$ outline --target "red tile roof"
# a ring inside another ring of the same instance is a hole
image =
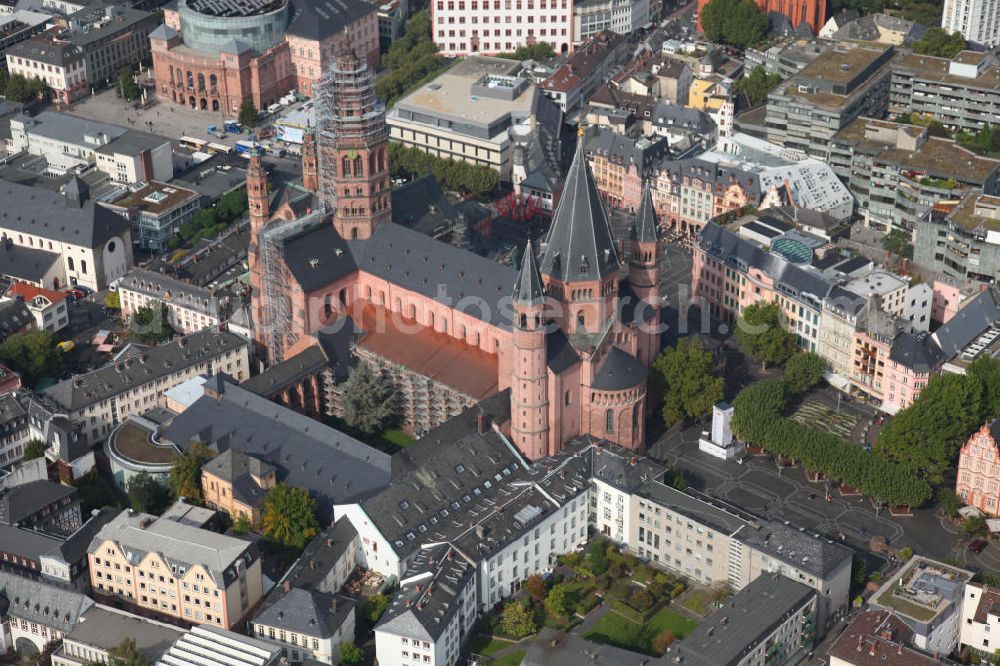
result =
[[[16,282],[10,286],[7,296],[21,296],[27,302],[32,300],[38,296],[43,296],[51,302],[57,303],[69,297],[67,293],[41,288],[24,283]]]

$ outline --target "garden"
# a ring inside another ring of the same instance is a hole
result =
[[[656,656],[662,655],[670,643],[689,634],[697,623],[681,612],[670,609],[668,605],[687,590],[686,584],[671,575],[654,569],[631,554],[619,552],[617,545],[596,536],[584,551],[561,556],[553,573],[546,576],[536,574],[526,580],[520,592],[503,606],[487,615],[469,647],[470,652],[494,659],[495,664],[502,659],[493,656],[545,627],[567,632],[574,628],[602,603],[607,605],[606,612],[583,635],[586,639]]]

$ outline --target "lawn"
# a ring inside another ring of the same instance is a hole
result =
[[[496,659],[491,662],[492,666],[520,666],[524,657],[527,651],[516,651],[498,659]]]
[[[679,639],[684,638],[697,626],[695,622],[668,608],[663,608],[655,614],[643,625],[635,623],[612,611],[607,612],[584,637],[589,640],[649,654],[653,654],[652,647],[653,640],[665,630],[669,630]]]
[[[811,426],[817,423],[824,423],[824,428],[842,439],[850,440],[854,428],[859,420],[851,414],[839,413],[815,400],[807,400],[790,418],[800,423]]]
[[[503,639],[496,638],[483,634],[476,634],[470,641],[466,649],[471,653],[478,654],[482,656],[489,656],[511,645],[514,642]]]
[[[381,435],[381,439],[400,448],[407,448],[415,439],[403,431],[398,429],[386,429]]]
[[[700,616],[705,616],[708,614],[713,597],[712,591],[705,589],[696,589],[689,593],[680,603],[686,609]]]
[[[334,416],[327,416],[325,424],[365,443],[390,455],[410,445],[415,439],[398,428],[389,428],[373,435],[368,435],[349,426],[341,418]]]

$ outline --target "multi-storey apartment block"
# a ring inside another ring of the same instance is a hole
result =
[[[930,267],[936,272],[963,282],[994,284],[1000,277],[1000,197],[971,190],[964,195],[959,203],[947,213],[934,213],[920,220],[913,233],[914,259],[919,265]]]
[[[868,118],[857,118],[829,140],[828,163],[856,197],[858,204],[857,215],[873,228],[886,231],[895,228],[911,230],[929,220],[933,206],[939,202],[958,199],[967,192],[979,190],[992,195],[998,191],[997,175],[1000,170],[1000,161],[980,156],[959,146],[952,140],[927,135],[927,128]]]
[[[949,34],[958,32],[968,41],[991,48],[1000,45],[1000,7],[997,3],[990,0],[945,0],[944,5],[941,26]]]
[[[888,110],[890,65],[894,54],[893,47],[880,48],[850,44],[838,44],[824,53],[769,94],[766,113],[767,140],[802,150],[819,159],[826,159],[828,141],[839,131],[857,117],[863,115],[880,117]]]
[[[54,403],[74,422],[81,426],[84,438],[91,444],[101,441],[130,414],[143,412],[157,405],[164,392],[191,378],[204,374],[225,373],[239,380],[247,378],[250,372],[248,343],[245,339],[226,330],[208,328],[143,351],[90,372],[59,382],[43,391],[43,395]]]
[[[91,587],[96,597],[120,603],[188,624],[206,624],[228,629],[240,622],[259,601],[263,592],[259,552],[255,542],[222,535],[165,517],[160,518],[126,509],[100,530],[88,547]]]
[[[913,113],[937,120],[958,131],[975,132],[995,120],[1000,112],[1000,66],[991,53],[962,51],[951,59],[928,56],[905,52],[898,54],[892,64],[889,110],[891,114]]]
[[[117,283],[123,320],[127,321],[141,308],[159,303],[166,306],[168,322],[174,329],[186,335],[214,326],[227,319],[233,308],[232,295],[226,291],[221,292],[182,281],[167,275],[136,267]]]

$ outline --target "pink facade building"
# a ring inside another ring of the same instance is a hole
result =
[[[335,63],[329,127],[322,121],[304,150],[304,183],[318,186],[318,197],[309,205],[282,204],[272,217],[268,206],[267,181],[258,157],[252,158],[248,178],[252,238],[250,256],[255,341],[261,354],[273,364],[289,358],[346,323],[359,329],[353,354],[377,364],[396,384],[401,414],[418,409],[435,425],[471,403],[510,388],[510,422],[497,424],[530,459],[552,455],[572,438],[587,433],[636,450],[644,443],[647,371],[660,347],[658,268],[660,249],[651,195],[645,192],[635,219],[625,280],[619,278],[623,262],[580,140],[541,257],[529,243],[517,270],[428,237],[391,220],[384,111],[373,96],[374,81],[361,60],[346,52]]]
[[[162,98],[192,109],[235,115],[244,101],[251,100],[262,111],[292,90],[310,96],[333,57],[338,44],[346,41],[376,65],[379,57],[377,8],[362,0],[317,1],[293,0],[249,0],[241,7],[242,15],[217,15],[217,5],[203,0],[181,0],[175,7],[165,9],[164,24],[150,35],[157,92]]]
[[[1000,515],[1000,451],[998,447],[997,439],[1000,434],[1000,419],[984,426],[969,438],[960,451],[956,492],[966,504],[976,507],[988,515],[993,516]]]
[[[451,56],[463,56],[478,53],[486,55],[515,51],[520,47],[547,41],[557,53],[567,53],[573,48],[574,0],[432,0],[429,4],[432,20],[432,35],[440,53]]]

